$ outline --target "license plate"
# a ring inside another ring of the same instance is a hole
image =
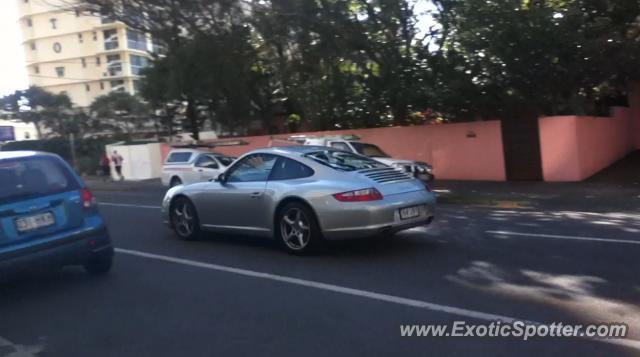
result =
[[[49,212],[41,214],[20,218],[15,221],[18,232],[22,233],[25,232],[30,231],[41,228],[50,226],[55,224],[55,219],[53,214]]]
[[[420,214],[420,206],[412,206],[414,207],[409,207],[400,209],[400,218],[403,219],[408,219],[418,217]]]

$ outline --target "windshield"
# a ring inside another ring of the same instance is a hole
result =
[[[0,202],[13,201],[20,199],[25,199],[42,196],[78,189],[79,187],[77,180],[73,177],[69,170],[57,159],[49,157],[35,157],[0,161]]]
[[[306,154],[305,156],[315,161],[338,170],[345,171],[352,171],[375,168],[383,168],[388,166],[364,156],[353,154],[348,152],[328,150],[326,151],[317,152]]]
[[[372,144],[353,142],[350,143],[358,153],[370,157],[390,157],[377,146]]]

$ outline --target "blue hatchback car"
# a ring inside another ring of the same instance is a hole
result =
[[[113,256],[113,247],[105,224],[97,209],[97,203],[91,192],[65,161],[56,155],[47,153],[23,151],[0,152],[0,272],[14,271],[43,265],[48,266],[82,265],[91,274],[105,274],[111,269]]]

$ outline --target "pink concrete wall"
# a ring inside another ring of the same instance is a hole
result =
[[[355,134],[361,137],[363,142],[375,143],[394,158],[424,161],[433,165],[436,177],[443,179],[482,180],[505,181],[506,177],[504,161],[501,130],[499,121],[475,122],[405,127],[378,128],[305,133],[312,135]],[[262,147],[268,147],[271,141],[273,146],[284,146],[288,144],[280,141],[272,141],[273,138],[287,138],[287,134],[272,136],[259,136],[236,138],[247,141],[249,145],[216,148],[216,151],[235,156],[239,156],[250,150]]]
[[[577,116],[557,116],[555,117],[545,117],[539,119],[539,129],[543,177],[545,181],[578,181],[581,175],[578,157],[578,150],[576,124]]]
[[[612,108],[612,117],[563,116],[539,118],[541,151],[544,181],[580,181],[589,177],[620,159],[632,150],[634,146],[634,138],[630,110],[625,108]]]

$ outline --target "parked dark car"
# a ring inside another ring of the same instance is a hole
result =
[[[82,265],[91,274],[103,274],[108,272],[112,265],[113,249],[107,229],[102,218],[97,209],[97,203],[91,192],[65,161],[56,155],[47,153],[22,151],[0,152],[0,272],[5,272],[43,266]]]

